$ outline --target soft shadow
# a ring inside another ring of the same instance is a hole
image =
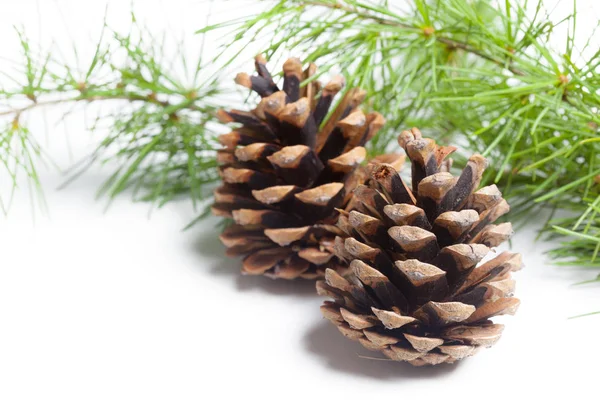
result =
[[[211,275],[234,281],[238,290],[242,292],[251,291],[261,291],[269,294],[278,295],[291,295],[303,297],[311,297],[316,296],[315,282],[311,280],[298,279],[291,281],[280,279],[275,280],[262,276],[249,276],[241,274],[242,257],[228,257],[225,253],[225,248],[218,238],[220,228],[215,226],[213,230],[210,224],[214,222],[214,219],[210,219],[205,222],[210,229],[198,230],[187,233],[193,237],[192,244],[194,251],[206,258],[213,260],[208,266],[208,270]],[[206,268],[207,264],[201,264],[199,268]]]
[[[217,221],[213,218],[207,218],[206,220],[184,232],[185,235],[191,238],[191,242],[194,252],[208,258],[221,260],[224,259],[229,259],[233,260],[236,258],[230,258],[225,255],[225,247],[221,242],[219,238],[222,228],[217,225]]]
[[[407,363],[397,362],[386,359],[381,353],[371,352],[362,347],[358,342],[352,341],[342,336],[334,326],[326,320],[322,320],[309,331],[304,338],[305,346],[310,352],[325,360],[328,366],[342,372],[354,375],[370,377],[382,380],[415,379],[426,379],[435,378],[453,371],[459,367],[460,363],[450,364],[444,364],[427,367],[415,367]],[[369,357],[378,359],[369,359],[360,357]]]
[[[275,280],[261,276],[250,276],[238,275],[236,279],[237,288],[242,292],[259,290],[272,295],[292,295],[300,297],[316,297],[315,281],[310,280],[298,279],[292,281],[279,279]]]

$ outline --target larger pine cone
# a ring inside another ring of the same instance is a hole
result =
[[[482,346],[489,347],[499,339],[503,326],[492,322],[489,318],[501,314],[514,314],[520,301],[512,296],[515,287],[510,273],[521,268],[521,256],[506,251],[491,259],[492,249],[508,239],[512,232],[511,223],[491,224],[499,217],[509,211],[509,206],[494,184],[477,190],[485,165],[485,159],[479,155],[472,156],[458,178],[447,172],[448,162],[443,159],[456,148],[439,146],[432,140],[423,138],[417,129],[400,134],[399,142],[412,162],[412,191],[390,165],[381,164],[374,167],[368,186],[361,185],[354,191],[353,211],[341,213],[338,225],[348,235],[346,239],[336,238],[337,255],[350,263],[349,274],[345,277],[332,270],[326,270],[326,281],[317,283],[318,293],[334,298],[321,307],[324,316],[333,322],[344,336],[358,341],[368,349],[381,351],[390,359],[407,361],[414,365],[449,363],[471,355]]]
[[[335,225],[337,218],[336,208],[345,208],[354,188],[365,181],[366,174],[360,164],[367,156],[363,146],[380,128],[385,120],[377,113],[365,114],[357,108],[364,98],[364,92],[357,89],[348,90],[335,109],[330,111],[335,96],[343,88],[343,78],[336,77],[321,90],[319,83],[313,79],[302,86],[304,80],[314,77],[316,66],[312,63],[303,72],[300,60],[292,58],[286,61],[283,67],[283,90],[279,89],[266,67],[265,60],[259,56],[254,64],[258,75],[237,74],[236,82],[255,91],[263,98],[255,109],[249,112],[239,111],[219,112],[222,122],[235,122],[242,126],[220,137],[220,142],[226,147],[218,153],[223,185],[215,191],[214,214],[233,218],[235,224],[227,228],[221,236],[229,255],[244,255],[243,272],[249,274],[264,274],[274,278],[313,278],[322,277],[326,268],[338,270],[344,268],[339,259],[333,255],[334,237],[343,233]]]

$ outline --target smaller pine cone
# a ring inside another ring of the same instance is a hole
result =
[[[344,233],[335,225],[337,218],[336,208],[343,209],[347,206],[354,188],[369,176],[361,165],[366,156],[365,143],[383,126],[383,117],[377,113],[365,114],[358,108],[365,96],[365,91],[349,88],[337,104],[333,100],[343,87],[343,79],[338,76],[322,88],[316,79],[301,85],[316,73],[316,66],[312,63],[303,71],[300,60],[293,58],[284,62],[282,90],[275,84],[263,58],[259,56],[255,60],[256,75],[238,74],[235,82],[256,92],[262,99],[253,111],[220,111],[221,121],[237,123],[239,127],[219,138],[224,148],[217,153],[223,185],[215,191],[215,203],[212,208],[213,214],[233,219],[234,223],[223,232],[221,239],[231,256],[244,255],[242,273],[288,279],[302,278],[311,279],[323,277],[325,269],[343,270],[347,267],[334,255],[333,248],[335,237]],[[330,111],[331,104],[337,105]]]
[[[399,140],[412,164],[412,191],[392,166],[383,163],[373,166],[368,184],[359,186],[355,191],[351,211],[341,213],[337,226],[348,236],[336,238],[336,254],[350,263],[349,273],[345,276],[327,269],[325,281],[317,282],[318,293],[332,298],[321,307],[323,315],[337,326],[343,335],[359,342],[369,350],[380,351],[391,360],[406,361],[417,366],[450,363],[473,354],[481,347],[491,347],[500,337],[504,326],[492,322],[489,318],[502,314],[514,314],[520,301],[513,297],[515,283],[510,274],[522,267],[521,255],[505,251],[492,258],[495,253],[491,249],[508,239],[512,232],[511,223],[491,224],[510,209],[495,185],[484,187],[476,191],[486,164],[483,156],[473,155],[458,178],[449,173],[449,160],[444,160],[456,148],[438,146],[434,140],[423,138],[417,129],[401,133]]]

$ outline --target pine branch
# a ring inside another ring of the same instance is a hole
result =
[[[295,55],[320,64],[320,75],[338,69],[347,77],[348,87],[360,86],[368,91],[369,107],[385,115],[389,122],[371,143],[371,155],[395,149],[397,131],[415,125],[442,143],[456,141],[468,152],[479,151],[492,161],[484,178],[486,183],[496,182],[511,199],[514,215],[530,215],[542,207],[570,212],[567,217],[553,218],[544,229],[548,237],[571,237],[551,254],[556,258],[581,265],[600,267],[598,257],[600,226],[599,150],[600,58],[594,32],[583,32],[586,43],[577,42],[575,32],[576,11],[562,18],[551,18],[540,0],[534,9],[526,9],[526,2],[520,0],[501,2],[490,0],[413,0],[407,4],[380,0],[263,0],[267,10],[238,21],[231,21],[205,27],[200,34],[219,29],[224,42],[221,55],[216,60],[187,62],[183,49],[176,56],[161,54],[161,41],[132,21],[133,30],[124,36],[107,28],[85,70],[76,71],[50,53],[36,53],[26,36],[19,34],[23,50],[22,70],[19,76],[3,75],[13,86],[0,89],[0,102],[11,106],[0,110],[3,124],[0,145],[0,160],[15,186],[20,172],[30,176],[33,187],[38,185],[36,166],[44,154],[20,117],[41,107],[76,103],[115,102],[123,107],[99,119],[90,127],[92,131],[108,124],[109,133],[96,151],[69,172],[74,178],[96,163],[117,163],[116,171],[99,191],[112,197],[131,189],[136,199],[155,201],[159,205],[182,194],[200,201],[208,201],[208,189],[218,176],[214,156],[213,112],[221,106],[219,98],[225,90],[218,82],[224,78],[204,72],[208,65],[217,71],[252,58],[244,53],[249,44],[261,43],[268,58],[276,62],[279,56]],[[551,33],[561,26],[568,26],[566,46],[561,52],[551,46]],[[174,59],[178,67],[193,65],[186,81],[173,72]]]
[[[105,164],[116,165],[116,169],[98,192],[113,198],[126,190],[132,190],[135,199],[152,201],[159,206],[178,196],[188,195],[195,201],[206,202],[209,197],[211,184],[218,178],[214,156],[215,140],[210,124],[214,113],[220,106],[217,99],[223,92],[214,78],[206,78],[205,65],[200,56],[192,70],[186,70],[188,63],[183,57],[184,48],[179,47],[176,54],[162,54],[163,42],[154,38],[150,32],[138,25],[134,17],[131,31],[124,36],[105,25],[94,55],[83,70],[75,71],[68,63],[56,58],[52,49],[46,52],[36,51],[23,32],[17,32],[23,52],[22,69],[16,73],[1,72],[10,82],[7,87],[0,88],[0,101],[7,105],[0,110],[0,120],[7,121],[1,133],[4,139],[0,144],[0,158],[16,190],[20,174],[27,175],[38,189],[37,167],[42,153],[23,121],[25,115],[47,107],[70,106],[81,103],[88,106],[94,103],[108,103],[116,108],[107,115],[97,115],[90,127],[91,131],[102,130],[106,137],[94,152],[69,170],[67,183],[85,172],[92,164]],[[8,200],[0,203],[5,211],[12,196],[9,192]],[[173,59],[183,60],[173,66]]]
[[[506,61],[496,59],[489,55],[485,54],[484,51],[466,43],[454,40],[446,37],[434,35],[435,31],[433,27],[428,25],[423,26],[397,22],[359,11],[358,9],[350,7],[340,2],[331,3],[315,1],[306,1],[304,6],[309,6],[322,7],[334,10],[339,10],[343,11],[347,14],[356,15],[365,20],[371,20],[383,25],[409,30],[416,32],[421,33],[426,37],[433,37],[436,42],[443,44],[451,48],[464,50],[466,52],[475,55],[500,66],[505,67]],[[506,68],[516,75],[524,75],[525,73],[509,64]]]
[[[398,129],[416,126],[442,142],[457,141],[468,146],[470,151],[479,151],[491,161],[491,168],[485,173],[485,183],[496,182],[511,199],[513,214],[530,215],[543,207],[572,211],[572,217],[549,221],[545,233],[576,234],[577,240],[563,245],[551,254],[578,264],[587,263],[599,267],[598,253],[600,234],[598,178],[600,174],[599,154],[600,98],[600,52],[590,51],[598,46],[596,32],[579,32],[579,42],[575,35],[576,9],[570,16],[552,17],[545,11],[541,0],[531,10],[524,1],[413,0],[406,5],[382,0],[290,0],[272,2],[266,11],[234,24],[217,24],[200,30],[228,29],[235,41],[224,44],[220,62],[228,65],[230,50],[261,42],[269,57],[275,59],[285,51],[319,64],[325,73],[332,68],[341,70],[349,79],[349,86],[360,85],[369,92],[370,107],[382,113],[388,120],[386,127],[373,141],[371,152],[375,154],[389,150]],[[551,42],[552,32],[565,25],[568,32],[565,50],[554,49]]]

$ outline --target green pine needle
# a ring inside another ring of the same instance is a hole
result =
[[[113,166],[114,171],[97,193],[111,199],[126,191],[133,194],[135,200],[152,201],[158,208],[176,197],[188,196],[197,204],[203,205],[209,201],[213,184],[218,178],[215,150],[218,145],[211,123],[216,110],[221,107],[218,98],[226,90],[219,88],[218,81],[204,72],[206,64],[201,57],[192,64],[183,54],[188,50],[182,45],[178,46],[175,54],[163,54],[164,38],[157,38],[133,18],[131,30],[125,36],[105,25],[96,46],[94,55],[83,67],[77,69],[48,52],[36,52],[23,31],[16,31],[22,47],[22,68],[10,73],[1,72],[7,85],[0,88],[0,97],[8,106],[0,111],[0,116],[8,122],[1,128],[0,159],[16,190],[20,174],[27,175],[38,193],[37,169],[42,153],[23,121],[24,114],[37,112],[38,107],[80,103],[112,102],[119,106],[114,112],[96,118],[90,127],[90,131],[108,131],[98,148],[91,154],[68,170],[65,185],[82,174],[93,164],[108,164]],[[0,198],[0,207],[5,211],[10,205],[11,193]]]
[[[553,17],[544,9],[542,0],[532,5],[524,1],[508,0],[501,3],[489,0],[414,0],[407,3],[381,0],[279,0],[258,15],[203,28],[201,34],[220,29],[226,39],[218,63],[228,65],[240,55],[232,50],[260,42],[269,58],[293,55],[317,63],[322,71],[339,70],[345,75],[349,86],[360,86],[368,91],[368,107],[383,114],[389,122],[370,144],[371,155],[394,149],[397,133],[413,125],[444,143],[457,143],[464,149],[458,158],[464,163],[469,152],[480,152],[491,161],[482,184],[496,183],[510,199],[513,216],[530,216],[543,207],[568,211],[570,217],[549,221],[544,231],[547,238],[563,234],[577,239],[562,244],[551,253],[551,257],[599,266],[600,220],[598,209],[600,171],[598,135],[600,131],[600,52],[589,52],[598,47],[598,36],[586,31],[576,40],[576,8],[571,15]],[[563,50],[553,48],[549,35],[561,25],[568,27],[567,47]]]
[[[1,128],[0,161],[14,183],[24,173],[37,188],[36,166],[43,154],[20,117],[42,105],[119,101],[128,106],[98,120],[92,129],[108,124],[110,132],[91,156],[69,170],[74,179],[96,162],[118,166],[99,192],[111,198],[129,190],[135,199],[151,201],[158,206],[184,194],[202,205],[210,202],[210,189],[218,177],[215,156],[215,111],[224,104],[220,99],[226,91],[233,65],[247,65],[253,56],[244,50],[261,45],[266,56],[274,62],[291,55],[319,64],[319,74],[343,73],[348,87],[359,86],[368,91],[366,107],[382,113],[389,122],[370,144],[370,155],[397,149],[396,138],[401,130],[415,126],[444,144],[455,143],[464,149],[456,158],[460,167],[472,151],[484,154],[491,162],[482,184],[496,183],[510,199],[513,217],[531,216],[542,208],[561,211],[546,223],[543,237],[564,239],[549,255],[560,263],[600,268],[600,166],[599,159],[600,59],[596,30],[576,36],[576,9],[568,16],[551,16],[540,1],[533,5],[524,0],[416,0],[405,2],[378,0],[262,0],[264,11],[233,21],[225,21],[199,28],[199,39],[217,30],[223,42],[218,56],[211,60],[187,60],[183,46],[175,57],[163,53],[162,39],[132,21],[132,32],[122,35],[106,26],[92,58],[80,72],[49,54],[38,54],[23,32],[18,33],[24,54],[18,73],[0,72],[7,87],[0,87],[0,100],[9,107],[0,111],[8,120]],[[550,34],[562,25],[568,30],[565,49],[553,48]],[[8,208],[10,196],[1,198],[0,207]],[[174,66],[187,71],[184,77],[174,72]]]

